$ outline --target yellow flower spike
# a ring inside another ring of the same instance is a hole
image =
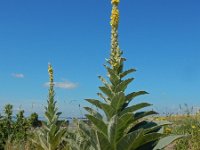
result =
[[[114,26],[112,27],[118,26],[119,18],[119,10],[117,8],[113,8],[112,10],[111,17],[111,21],[110,22],[111,26]]]
[[[110,3],[115,4],[113,3],[117,4],[121,1],[119,0],[112,0],[112,2]]]

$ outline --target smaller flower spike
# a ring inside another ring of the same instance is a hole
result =
[[[53,69],[50,63],[48,65],[48,70],[50,82],[50,84],[53,84]]]

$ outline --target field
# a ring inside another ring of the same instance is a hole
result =
[[[35,113],[28,117],[24,117],[23,113],[25,112],[20,110],[16,117],[16,119],[12,119],[11,114],[12,116],[12,105],[6,105],[5,108],[5,116],[1,116],[0,125],[0,149],[13,150],[28,150],[35,149],[30,140],[30,136],[31,137],[33,132],[36,132],[33,130],[39,130],[36,128],[42,128],[42,122],[38,119],[38,115]],[[185,135],[185,137],[177,141],[172,143],[164,149],[169,150],[199,150],[200,145],[199,141],[200,133],[200,114],[198,113],[193,114],[193,113],[186,110],[187,113],[183,114],[164,116],[157,116],[153,117],[153,120],[158,121],[168,121],[172,123],[172,124],[164,127],[164,131],[166,134],[181,135]],[[78,120],[75,119],[74,121],[70,123],[70,124],[65,121],[63,121],[63,128],[64,128],[71,131],[73,130],[79,134],[78,131],[79,130],[77,124]],[[64,148],[68,149],[67,147]]]
[[[180,115],[172,116],[165,117],[165,119],[171,121],[169,122],[173,122],[173,125],[170,126],[165,128],[165,131],[169,133],[176,134],[188,135],[187,136],[187,137],[181,140],[180,140],[173,144],[173,149],[182,150],[198,150],[200,147],[199,139],[200,135],[200,121],[199,123],[200,118],[200,114],[196,113],[198,114],[188,115],[189,114],[184,115]]]

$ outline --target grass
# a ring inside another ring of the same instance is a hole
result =
[[[166,120],[172,122],[173,124],[166,127],[165,130],[166,133],[180,135],[186,135],[186,138],[181,139],[167,147],[166,150],[199,150],[200,148],[200,113],[194,113],[196,114],[188,113],[188,112],[184,114],[166,116],[164,117],[159,117],[159,116],[154,119],[159,120]]]

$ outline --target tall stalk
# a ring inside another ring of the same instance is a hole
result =
[[[94,99],[85,99],[90,103],[94,105],[103,111],[105,115],[105,120],[102,114],[93,109],[89,107],[84,108],[89,112],[86,116],[92,124],[91,126],[83,123],[79,125],[82,130],[88,137],[94,150],[148,150],[159,149],[163,148],[170,143],[181,136],[169,136],[162,133],[162,127],[170,123],[166,122],[157,122],[153,121],[151,116],[157,114],[156,112],[152,111],[141,111],[141,109],[152,105],[147,103],[141,103],[132,105],[129,103],[137,97],[141,95],[147,94],[147,92],[143,91],[132,92],[126,95],[126,90],[128,86],[135,78],[126,78],[129,74],[136,71],[135,69],[124,70],[124,63],[126,59],[122,57],[122,52],[119,47],[118,33],[119,19],[119,0],[111,0],[112,7],[110,24],[111,26],[111,50],[110,57],[107,61],[107,65],[105,65],[106,71],[107,69],[108,80],[101,76],[99,77],[103,84],[104,85],[98,88],[102,91],[98,95],[104,102]]]
[[[56,106],[56,102],[54,99],[55,94],[54,89],[54,82],[53,69],[51,65],[49,64],[48,68],[49,78],[49,93],[47,103],[47,107],[45,107],[45,118],[47,119],[46,122],[44,122],[41,128],[36,132],[34,130],[34,135],[32,139],[32,141],[35,146],[38,150],[54,150],[61,149],[62,146],[61,145],[65,138],[66,134],[66,129],[62,127],[62,122],[61,122],[58,120],[61,113],[59,111],[58,113],[58,108]]]

